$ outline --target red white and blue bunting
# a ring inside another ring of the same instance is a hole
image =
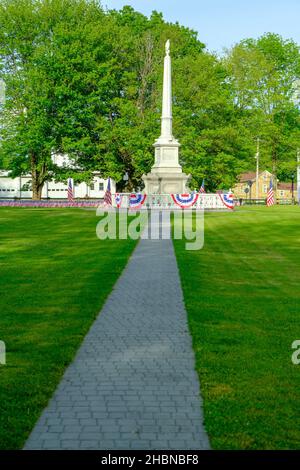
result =
[[[194,193],[192,194],[171,194],[171,196],[175,204],[184,209],[191,207],[197,202],[199,195],[199,193]]]
[[[116,193],[115,196],[115,203],[118,209],[119,207],[120,209],[122,202],[122,195],[120,193]]]
[[[138,194],[131,194],[129,198],[129,204],[131,209],[138,209],[142,207],[146,199],[146,194],[136,193]]]
[[[224,205],[229,209],[234,209],[234,197],[233,193],[224,194],[220,194],[219,192],[219,197],[220,197]]]

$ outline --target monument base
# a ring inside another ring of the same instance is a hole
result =
[[[182,172],[181,168],[157,168],[153,167],[150,173],[142,176],[145,185],[144,192],[147,194],[162,194],[160,193],[169,194],[181,194],[189,192],[188,183],[190,176]]]

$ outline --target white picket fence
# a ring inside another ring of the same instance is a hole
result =
[[[147,195],[146,199],[143,205],[144,208],[155,209],[181,209],[173,200],[170,194],[151,194]],[[228,209],[224,204],[219,194],[207,193],[200,193],[196,202],[192,207],[194,209],[227,210]],[[118,193],[121,197],[121,203],[120,207],[125,209],[130,207],[129,201],[130,193]],[[117,207],[114,194],[112,198],[112,203],[114,207]]]

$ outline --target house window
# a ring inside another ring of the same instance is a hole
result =
[[[265,193],[269,192],[268,191],[267,185],[264,185],[263,188],[263,192]]]
[[[103,191],[104,189],[104,184],[105,183],[101,182],[99,184],[99,191]]]
[[[284,196],[284,191],[280,191],[280,196]]]
[[[90,185],[90,189],[93,190],[95,189],[94,184],[95,183],[91,183]]]

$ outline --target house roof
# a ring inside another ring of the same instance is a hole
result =
[[[250,172],[246,172],[239,175],[238,178],[240,183],[246,182],[250,180],[255,181],[256,179],[256,172],[254,171]],[[266,170],[259,172],[259,176],[260,176],[265,173],[270,175],[272,174],[268,171]]]
[[[291,191],[292,189],[292,183],[286,182],[279,182],[277,185],[277,189],[282,190],[287,190]]]
[[[249,180],[254,181],[256,180],[256,172],[247,172],[240,174],[238,178],[240,183],[245,183],[249,181]],[[283,190],[292,191],[292,183],[290,182],[278,182],[277,185],[277,189],[279,190]],[[271,177],[271,173],[266,170],[261,172],[260,173],[259,175],[266,173],[268,173]]]
[[[254,180],[256,177],[256,173],[254,172],[245,172],[247,173],[243,173],[239,175],[239,178],[238,176],[240,182],[245,182],[250,180]]]

